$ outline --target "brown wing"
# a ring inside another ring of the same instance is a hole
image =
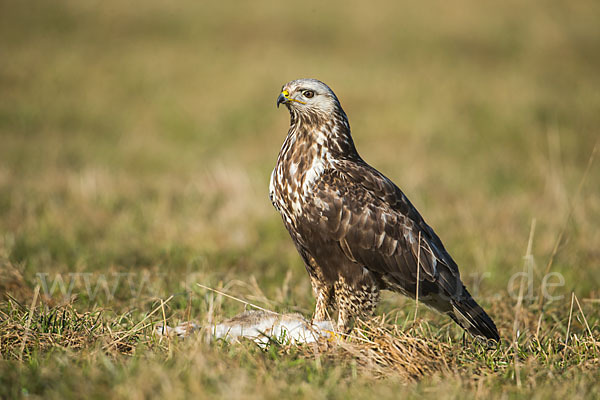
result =
[[[398,187],[377,171],[365,163],[347,161],[338,168],[325,171],[313,193],[313,206],[307,212],[308,226],[312,227],[312,235],[317,235],[319,242],[336,242],[347,260],[366,268],[394,290],[396,285],[414,296],[417,276],[420,282],[420,296],[426,296],[434,291],[447,296],[458,295],[463,288],[457,266],[445,249],[441,241]]]

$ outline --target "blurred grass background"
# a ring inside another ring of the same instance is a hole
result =
[[[189,290],[194,281],[217,286],[238,281],[260,288],[273,307],[311,312],[313,301],[304,267],[268,198],[268,180],[290,121],[286,111],[275,109],[275,100],[283,83],[301,77],[316,77],[331,86],[346,109],[360,154],[399,185],[443,239],[469,285],[485,273],[479,292],[481,299],[506,298],[510,276],[522,269],[532,220],[537,221],[532,250],[535,261],[534,284],[539,285],[560,231],[566,230],[550,269],[565,276],[565,286],[553,289],[557,295],[597,298],[600,281],[600,168],[593,164],[578,196],[577,190],[600,132],[600,2],[520,1],[339,2],[211,2],[150,0],[137,3],[113,1],[4,1],[0,1],[0,261],[6,283],[0,289],[10,293],[12,272],[20,274],[29,294],[45,272],[51,281],[57,274],[84,273],[150,275],[141,296],[133,296],[123,283],[114,298],[87,298],[81,289],[75,305],[84,309],[98,304],[121,311]],[[386,296],[382,309],[389,311],[406,303],[400,296]],[[205,298],[194,298],[194,313],[206,312]],[[182,296],[170,305],[184,308],[188,301]],[[499,321],[498,325],[509,333],[513,321]],[[241,309],[236,305],[222,312],[232,315]],[[242,293],[243,283],[229,285]]]

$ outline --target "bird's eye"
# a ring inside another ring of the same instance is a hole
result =
[[[315,97],[314,96],[314,92],[310,90],[305,90],[303,93],[304,97],[309,98]]]

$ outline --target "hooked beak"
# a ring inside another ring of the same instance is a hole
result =
[[[278,96],[276,104],[278,109],[279,107],[279,105],[283,103],[284,104],[286,104],[290,102],[290,99],[288,98],[289,94],[287,91],[283,91],[283,92]]]
[[[296,102],[302,104],[306,104],[305,102],[292,98],[287,90],[283,90],[277,99],[277,109],[281,103],[286,104],[291,104],[289,103]]]

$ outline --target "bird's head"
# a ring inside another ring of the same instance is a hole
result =
[[[338,156],[347,158],[352,157],[360,158],[354,146],[347,117],[333,91],[324,83],[315,79],[300,79],[291,81],[284,85],[277,99],[277,106],[284,103],[290,112],[290,129],[288,133],[288,138],[302,136],[307,140],[314,140],[324,144],[332,157]]]
[[[281,104],[285,104],[291,113],[298,113],[299,115],[314,114],[324,116],[328,116],[337,111],[341,111],[341,106],[336,96],[333,92],[327,85],[320,81],[315,79],[300,79],[286,83],[282,88],[282,90],[277,99],[277,108]]]

